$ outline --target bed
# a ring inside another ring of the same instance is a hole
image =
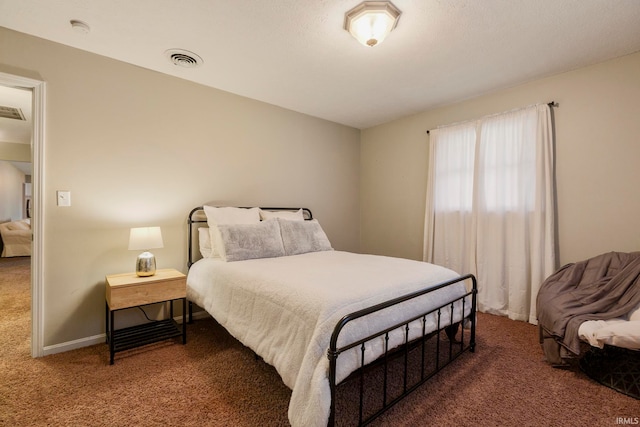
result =
[[[476,280],[472,275],[461,276],[446,268],[411,260],[338,251],[333,249],[319,223],[308,209],[290,208],[205,207],[194,208],[189,215],[189,272],[187,278],[187,294],[191,319],[192,303],[202,307],[232,335],[277,370],[283,381],[292,391],[288,415],[292,426],[321,426],[343,424],[342,412],[336,410],[336,390],[344,384],[355,382],[357,408],[353,424],[363,425],[374,419],[463,353],[475,349]],[[375,365],[382,374],[381,396],[374,405],[367,405],[365,374]],[[403,361],[401,386],[388,377],[396,360]],[[469,328],[457,328],[460,323],[466,323]]]
[[[10,221],[0,223],[0,257],[31,256],[31,247],[32,235],[30,219],[22,219],[24,220]]]

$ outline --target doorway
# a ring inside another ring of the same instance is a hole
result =
[[[31,256],[31,357],[40,357],[44,355],[43,323],[43,244],[44,218],[43,195],[43,163],[44,139],[45,83],[41,81],[0,72],[0,86],[31,92],[31,112],[33,123],[31,131],[31,192],[29,204],[29,211],[32,234]]]

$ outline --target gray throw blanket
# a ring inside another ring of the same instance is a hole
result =
[[[541,341],[548,363],[560,365],[564,364],[563,358],[580,356],[580,341],[578,335],[578,330],[582,322],[589,320],[604,320],[625,316],[640,303],[640,252],[627,253],[617,252],[610,252],[587,260],[566,265],[545,280],[541,286],[537,298],[537,315],[541,333]]]

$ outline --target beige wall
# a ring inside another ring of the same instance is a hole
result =
[[[452,105],[431,110],[363,131],[361,139],[361,251],[421,259],[424,211],[428,160],[428,129],[540,102],[556,101],[560,106],[555,109],[556,137],[556,150],[559,250],[561,264],[584,259],[603,252],[640,250],[640,229],[637,225],[640,217],[640,194],[637,188],[640,178],[638,163],[640,156],[640,53],[547,78]]]
[[[25,182],[25,174],[7,161],[0,160],[0,221],[9,220],[15,221],[23,218],[22,212],[23,198],[23,185]]]
[[[0,141],[0,159],[10,161],[31,162],[31,148],[29,144],[16,143],[4,142]]]
[[[15,32],[0,27],[0,71],[46,81],[46,108],[44,178],[44,256],[44,338],[46,347],[104,333],[104,275],[133,270],[137,253],[127,251],[129,227],[161,225],[165,247],[154,251],[159,268],[174,267],[186,272],[186,218],[191,208],[210,201],[230,205],[304,206],[310,208],[323,226],[335,248],[354,251],[359,250],[359,130],[315,118]],[[72,207],[56,207],[55,190],[70,190]]]

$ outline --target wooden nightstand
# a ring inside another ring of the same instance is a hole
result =
[[[186,275],[174,269],[162,269],[156,271],[155,276],[139,277],[134,273],[106,275],[106,333],[110,351],[110,364],[114,364],[114,353],[175,337],[182,336],[182,343],[186,345]],[[114,315],[116,311],[129,308],[163,302],[169,302],[170,308],[170,314],[168,319],[150,322],[140,325],[114,330]],[[173,318],[173,304],[174,300],[182,300],[182,323],[181,328]]]

